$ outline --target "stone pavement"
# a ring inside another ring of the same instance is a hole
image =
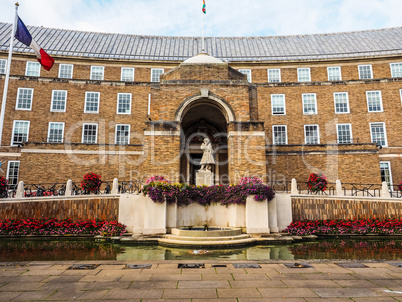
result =
[[[140,261],[59,262],[0,263],[0,301],[132,301],[150,302],[155,301],[212,301],[233,302],[274,301],[311,302],[321,300],[330,301],[402,301],[402,268],[400,263],[364,262],[366,263],[347,262],[345,268],[334,262],[308,262],[311,268],[289,267],[285,265],[300,266],[290,262],[264,262],[210,261],[201,262],[175,261]],[[194,268],[178,268],[178,264],[202,263],[206,267]],[[93,269],[87,266],[71,269],[72,265],[77,266],[91,263],[101,264]]]

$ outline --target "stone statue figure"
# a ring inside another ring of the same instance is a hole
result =
[[[213,165],[216,163],[215,162],[212,145],[209,139],[207,138],[205,138],[201,146],[201,150],[203,150],[203,154],[202,158],[200,162],[201,168],[200,170],[211,170],[211,165]]]

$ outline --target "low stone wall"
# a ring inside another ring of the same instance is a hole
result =
[[[379,219],[400,218],[402,215],[402,200],[394,199],[363,197],[352,197],[330,196],[326,197],[322,196],[300,195],[291,197],[292,203],[292,212],[294,221],[307,220],[345,219]]]
[[[118,220],[119,216],[119,196],[90,196],[86,197],[82,196],[64,197],[47,197],[4,200],[0,201],[0,217],[4,219],[19,219],[36,218],[34,219],[51,218],[64,219],[68,218],[75,220],[99,219],[112,221],[113,220]]]

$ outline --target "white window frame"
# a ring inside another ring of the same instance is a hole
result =
[[[18,163],[18,167],[17,178],[16,184],[13,185],[17,186],[18,184],[19,179],[20,165],[20,161],[16,161],[12,160],[14,161],[8,161],[7,170],[6,179],[9,180],[10,174],[10,169],[11,163]]]
[[[328,81],[341,81],[342,79],[341,71],[341,67],[339,66],[329,66],[328,68],[327,66]],[[331,74],[330,76],[330,71],[332,69],[334,69],[338,70],[339,79],[332,79],[330,78]]]
[[[25,74],[27,76],[36,77],[40,77],[41,67],[40,63],[38,62],[31,61],[27,61],[26,65],[26,69]],[[36,75],[29,75],[28,73],[29,69],[29,65],[31,65],[31,64],[36,66],[37,68],[38,66],[38,74]]]
[[[65,123],[63,122],[49,122],[48,126],[48,130],[47,141],[49,143],[63,143],[64,141],[64,135]],[[61,124],[62,126],[62,132],[61,137],[62,135],[61,141],[55,142],[50,142],[49,139],[50,141],[50,136],[51,124]]]
[[[267,73],[268,83],[277,83],[281,82],[281,69],[276,69],[277,68],[273,69],[267,69]],[[278,72],[279,78],[277,82],[277,79],[271,79],[270,72],[271,71],[272,71]]]
[[[274,115],[286,115],[286,99],[285,94],[271,94],[271,114]],[[283,113],[275,113],[274,110],[274,98],[275,96],[279,96],[283,97],[283,106],[284,110]]]
[[[311,82],[311,71],[310,67],[305,67],[303,68],[297,68],[297,72],[298,82]],[[308,80],[301,80],[301,71],[304,70],[308,70]]]
[[[18,146],[18,144],[15,144],[14,141],[14,137],[15,127],[17,122],[23,122],[28,124],[27,129],[27,136],[26,141],[27,143],[29,139],[30,125],[30,121],[22,120],[14,120],[13,122],[13,126],[11,138],[11,146]]]
[[[396,62],[394,63],[390,63],[391,75],[391,77],[402,77],[402,62]],[[396,75],[393,71],[393,66],[395,66],[396,65],[400,65],[401,72],[400,75]]]
[[[86,93],[85,91],[85,96],[84,109],[84,113],[90,113],[97,114],[99,113],[100,101],[100,92],[96,92],[88,91]],[[87,100],[88,102],[87,96],[89,93],[93,93],[98,95],[98,100],[97,111],[88,111],[87,108]]]
[[[335,92],[333,93],[334,99],[334,104],[335,114],[349,114],[350,112],[349,97],[348,92]],[[345,112],[337,112],[337,108],[336,95],[340,95],[341,94],[345,94],[346,96],[347,111]]]
[[[319,125],[317,124],[307,124],[309,125],[304,125],[304,130],[305,144],[308,145],[316,145],[314,144],[312,144],[307,142],[306,127],[312,126],[316,126],[317,128],[317,142],[316,144],[320,144],[320,132]]]
[[[272,135],[273,145],[287,145],[288,143],[288,138],[287,125],[272,125]],[[284,144],[277,144],[275,141],[275,127],[285,127],[286,141]]]
[[[129,115],[131,114],[132,104],[132,93],[118,93],[117,96],[117,103],[116,114],[125,115]],[[119,107],[120,95],[128,95],[130,96],[129,111],[127,112],[119,112]]]
[[[126,82],[132,82],[134,81],[135,73],[135,68],[129,67],[121,67],[121,81]],[[124,75],[123,71],[125,70],[130,71],[130,76],[132,76],[132,79],[128,80],[125,80],[123,77],[123,73]]]
[[[390,190],[393,191],[393,181],[392,177],[391,162],[389,161],[380,161],[380,174],[381,172],[381,164],[388,164],[389,175],[390,183],[387,183],[389,187]]]
[[[59,69],[58,78],[67,79],[72,79],[73,77],[73,71],[74,65],[72,64],[59,64]],[[71,75],[68,77],[62,77],[61,74],[62,66],[67,66],[71,67]]]
[[[160,82],[160,75],[163,74],[164,73],[164,69],[162,68],[151,68],[151,82],[157,83]],[[161,73],[159,74],[158,81],[154,81],[154,72],[156,72],[157,71],[161,71]]]
[[[373,122],[371,123],[370,124],[370,135],[371,141],[372,143],[376,143],[378,142],[374,142],[373,139],[372,125],[378,124],[382,124],[384,132],[384,137],[385,145],[380,145],[383,147],[388,147],[387,134],[386,129],[385,122]]]
[[[128,145],[130,144],[130,140],[131,126],[130,124],[116,124],[115,129],[115,144],[122,145]],[[117,139],[117,130],[118,126],[128,126],[128,139],[127,144],[118,144]]]
[[[7,60],[5,59],[0,59],[0,65],[3,64],[4,64],[4,71],[3,73],[1,68],[0,70],[0,74],[6,74],[7,66]]]
[[[358,65],[359,79],[373,79],[373,74],[372,65],[370,64],[366,64],[364,65]],[[369,78],[362,78],[362,72],[361,68],[366,67],[368,66],[370,70],[370,73],[371,77]]]
[[[303,93],[302,96],[303,113],[305,115],[311,115],[318,114],[317,102],[317,98],[316,93]],[[311,96],[310,95],[314,96],[314,107],[315,111],[311,113],[309,112],[305,112],[305,101],[307,100],[303,99],[307,96]]]
[[[352,124],[350,123],[338,123],[340,124],[336,124],[337,139],[337,143],[340,144],[352,144],[353,142],[353,141]],[[345,126],[345,125],[349,126],[350,137],[350,141],[348,142],[340,142],[339,128],[337,127],[341,126]]]
[[[51,106],[50,111],[53,112],[66,112],[67,102],[67,97],[68,93],[67,90],[52,90],[52,92]],[[54,104],[55,100],[54,97],[56,92],[61,92],[65,93],[64,108],[64,110],[53,109]]]
[[[18,88],[17,95],[16,105],[15,110],[31,111],[32,109],[33,98],[34,90],[33,88],[26,88],[20,87],[22,88]],[[20,108],[18,107],[19,103],[19,100],[20,94],[22,90],[26,90],[31,91],[30,105],[29,108]]]
[[[382,95],[381,90],[373,90],[371,91],[366,91],[366,95],[367,105],[368,112],[383,112],[383,106]],[[375,93],[373,92],[378,93],[379,93],[380,105],[380,110],[370,110],[369,101],[369,94],[371,93]]]
[[[81,142],[84,144],[97,144],[98,138],[99,127],[97,123],[83,123],[82,132],[82,138]],[[94,143],[90,143],[84,142],[84,138],[85,126],[87,126],[88,125],[93,125],[91,126],[95,125],[96,126],[96,130],[95,141]]]
[[[104,79],[104,71],[105,67],[103,66],[91,66],[90,80],[101,81],[105,80]],[[101,79],[95,79],[94,76],[94,72],[95,74],[94,69],[97,68],[98,68],[102,70],[102,75]]]
[[[247,75],[247,79],[249,83],[252,83],[252,74],[251,69],[238,69],[239,72],[243,74]]]

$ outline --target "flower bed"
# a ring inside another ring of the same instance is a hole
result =
[[[274,198],[275,193],[271,187],[262,184],[262,181],[255,177],[253,178],[243,178],[238,185],[217,185],[208,187],[206,186],[196,186],[180,183],[172,184],[167,180],[160,176],[154,176],[143,186],[142,191],[145,195],[147,195],[155,202],[163,203],[166,199],[167,204],[172,204],[176,203],[180,206],[184,205],[188,205],[192,203],[198,203],[202,205],[209,205],[212,203],[220,203],[221,205],[240,204],[245,204],[248,196],[254,195],[255,200],[260,201],[266,200],[270,201]]]
[[[116,221],[89,220],[83,221],[73,221],[70,219],[61,220],[53,219],[28,219],[20,220],[0,219],[0,235],[18,236],[35,235],[92,235],[115,236],[123,235],[126,231],[124,225]]]
[[[370,234],[387,235],[402,234],[402,219],[393,219],[381,220],[369,219],[367,220],[345,220],[301,221],[292,222],[284,231],[290,235],[296,235],[301,236],[326,234],[360,234],[358,235]]]

